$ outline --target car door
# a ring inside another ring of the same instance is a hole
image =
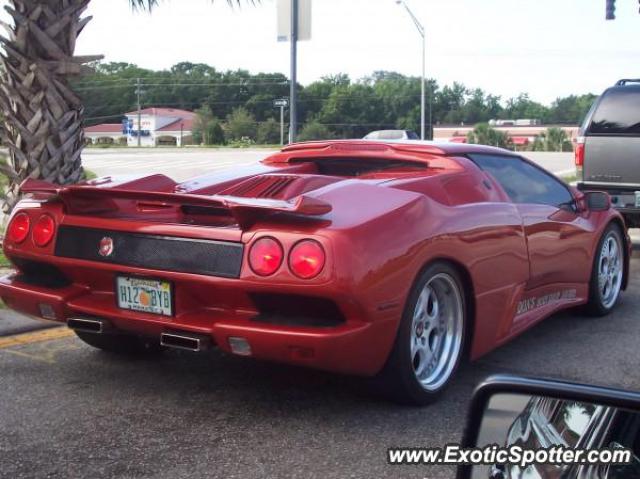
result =
[[[516,205],[521,216],[527,242],[530,266],[530,277],[527,286],[528,290],[550,285],[572,284],[588,282],[591,270],[591,259],[590,242],[592,231],[591,223],[580,215],[575,208],[574,198],[567,185],[536,165],[521,157],[479,154],[470,156],[486,172],[492,175]],[[569,294],[570,288],[558,292]]]

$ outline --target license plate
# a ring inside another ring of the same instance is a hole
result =
[[[635,194],[635,206],[638,208],[640,208],[640,191],[636,191]]]
[[[116,282],[116,292],[118,300],[118,307],[124,309],[148,313],[166,316],[173,316],[173,303],[172,286],[170,282],[151,279],[118,276]]]

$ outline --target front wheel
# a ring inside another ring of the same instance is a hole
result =
[[[589,300],[586,307],[587,313],[596,316],[603,316],[608,314],[615,306],[619,299],[623,281],[625,260],[624,253],[624,243],[621,230],[617,225],[611,224],[604,232],[596,251],[589,288]]]
[[[437,262],[426,268],[414,285],[408,299],[391,354],[383,370],[377,378],[384,392],[398,402],[415,405],[425,405],[434,401],[448,384],[459,364],[465,347],[466,305],[461,279],[455,268],[445,262]]]

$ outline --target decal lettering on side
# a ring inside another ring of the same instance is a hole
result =
[[[519,302],[517,307],[516,316],[519,316],[557,301],[575,299],[577,295],[577,291],[574,289],[566,289],[568,290],[559,291],[551,293],[538,297],[535,296],[523,299]]]

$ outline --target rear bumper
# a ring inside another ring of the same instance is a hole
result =
[[[366,321],[349,319],[342,324],[332,327],[306,327],[266,324],[252,320],[256,312],[202,307],[184,311],[171,318],[119,309],[116,305],[113,292],[103,291],[98,292],[77,284],[56,288],[50,288],[24,283],[15,274],[0,278],[0,296],[7,306],[25,314],[64,323],[71,317],[85,316],[107,319],[115,329],[159,340],[162,332],[187,332],[208,336],[221,350],[231,353],[229,338],[245,338],[251,346],[251,356],[259,359],[299,365],[341,373],[365,376],[374,375],[383,367],[396,331],[397,321],[387,320]]]

